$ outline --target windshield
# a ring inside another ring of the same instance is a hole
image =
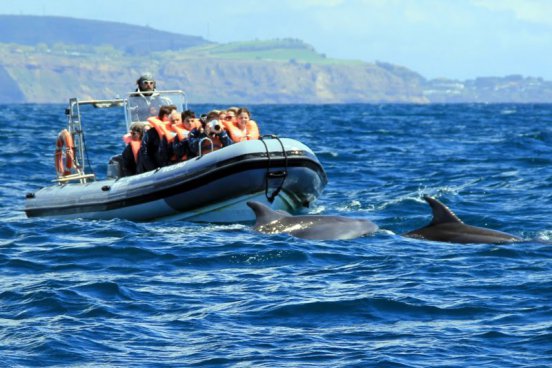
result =
[[[164,105],[175,105],[178,111],[182,112],[187,109],[187,105],[183,91],[154,91],[152,92],[134,92],[129,95],[125,111],[125,115],[127,127],[128,129],[133,122],[141,121],[145,122],[150,116],[158,116],[159,108]]]

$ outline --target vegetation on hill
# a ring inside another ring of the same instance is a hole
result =
[[[383,62],[369,63],[360,61],[332,59],[318,52],[311,46],[298,39],[282,39],[216,44],[194,36],[186,36],[118,23],[50,17],[0,16],[0,103],[29,102],[65,102],[69,97],[90,98],[111,98],[124,95],[134,89],[137,77],[146,70],[156,75],[159,89],[185,89],[192,103],[216,102],[223,103],[397,103],[460,102],[552,102],[552,83],[541,79],[516,76],[459,81],[444,79],[428,80],[408,68]]]
[[[114,48],[130,55],[143,55],[145,51],[156,51],[172,49],[183,49],[211,43],[200,37],[184,35],[156,30],[149,27],[134,26],[122,23],[49,16],[32,16],[0,15],[0,43],[11,43],[34,46],[40,44],[45,44],[51,46],[55,44],[76,45],[83,47],[110,45]]]
[[[412,77],[398,76],[374,64],[357,62],[335,62],[317,53],[309,46],[294,40],[274,40],[264,42],[258,47],[252,43],[221,45],[208,45],[177,51],[163,51],[140,57],[126,54],[110,46],[89,47],[84,49],[80,46],[56,44],[51,47],[47,45],[26,46],[11,44],[0,44],[0,64],[8,75],[13,79],[25,101],[34,102],[62,102],[73,96],[84,98],[109,98],[129,92],[134,88],[134,81],[144,71],[151,71],[156,77],[160,88],[186,90],[192,102],[278,103],[387,102],[423,102],[419,86],[420,76],[412,72]],[[0,99],[10,94],[0,86]],[[17,95],[12,95],[11,100],[17,99]]]

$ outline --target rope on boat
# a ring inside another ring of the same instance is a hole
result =
[[[282,189],[284,184],[287,177],[288,159],[286,151],[284,146],[282,142],[278,136],[274,135],[266,135],[261,137],[260,136],[260,141],[264,144],[267,156],[267,172],[265,176],[265,195],[269,203],[273,203],[274,200],[279,193]],[[267,145],[264,139],[266,138],[275,139],[279,142],[282,149],[282,153],[284,157],[284,170],[280,171],[270,172],[271,164],[271,156]],[[269,196],[269,179],[282,178],[281,182],[275,190]]]

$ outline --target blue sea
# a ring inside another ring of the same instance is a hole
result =
[[[26,218],[23,210],[25,194],[51,184],[55,176],[53,157],[56,133],[65,126],[64,105],[0,105],[1,205],[0,212],[0,367],[496,367],[551,367],[552,357],[552,105],[478,104],[438,105],[249,105],[262,133],[298,139],[313,149],[327,172],[329,184],[308,213],[367,218],[381,227],[375,235],[345,241],[309,241],[283,234],[267,235],[254,232],[248,224],[215,225],[173,221],[138,223],[117,219],[103,221]],[[468,224],[504,231],[524,238],[525,242],[502,245],[441,243],[405,238],[400,235],[429,223],[432,211],[421,198],[424,193],[438,198]],[[120,112],[92,111],[89,120],[83,120],[89,157],[97,177],[105,177],[108,157],[123,150],[121,136],[125,130]],[[190,105],[198,114],[220,106]]]

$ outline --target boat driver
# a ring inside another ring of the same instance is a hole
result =
[[[156,90],[156,81],[151,73],[143,73],[136,82],[137,86],[135,93],[131,94],[129,101],[130,109],[132,117],[132,121],[145,121],[152,116],[156,116],[161,105],[171,105],[172,101],[166,97],[161,96]]]

